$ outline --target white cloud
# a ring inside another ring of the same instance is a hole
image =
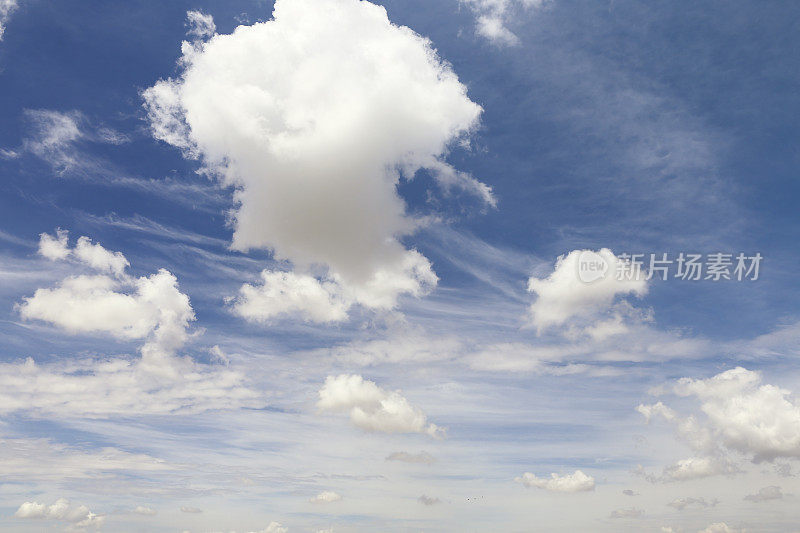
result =
[[[73,507],[67,499],[62,498],[50,505],[34,501],[22,503],[13,516],[17,518],[24,519],[35,519],[61,521],[70,523],[79,528],[100,528],[105,521],[105,516],[94,514],[85,506],[81,506]]]
[[[42,320],[73,334],[107,334],[122,340],[142,340],[141,360],[88,358],[73,361],[65,360],[41,366],[29,358],[23,363],[0,363],[0,413],[24,410],[78,414],[97,417],[120,413],[167,413],[254,405],[260,395],[244,387],[244,374],[212,365],[200,365],[189,359],[175,356],[190,338],[189,325],[195,317],[188,296],[180,291],[175,276],[163,269],[153,275],[133,278],[123,272],[128,263],[122,254],[109,252],[99,245],[94,245],[85,237],[71,253],[93,268],[114,272],[118,277],[103,275],[80,275],[67,277],[55,287],[38,289],[18,305],[19,314],[26,320]],[[40,245],[41,254],[54,258],[64,257],[66,232],[59,232],[56,237],[43,236]]]
[[[342,496],[335,492],[331,491],[323,491],[315,496],[309,500],[312,503],[330,503],[342,500]]]
[[[83,121],[83,116],[78,112],[74,111],[65,113],[49,110],[40,109],[24,111],[25,118],[32,131],[30,136],[23,141],[23,149],[50,163],[58,174],[63,174],[82,164],[74,152],[74,143],[85,136],[78,125]]]
[[[784,495],[783,495],[781,487],[777,486],[768,486],[760,489],[755,494],[750,494],[744,497],[744,500],[755,502],[759,502],[771,500],[782,499]]]
[[[52,324],[72,334],[87,333],[107,333],[121,339],[148,339],[141,350],[145,364],[155,364],[181,347],[188,338],[187,329],[194,316],[188,297],[179,291],[176,277],[162,268],[158,273],[125,282],[105,276],[88,276],[84,275],[65,278],[56,288],[41,288],[36,290],[33,296],[25,298],[18,308],[21,316],[27,320],[41,320]]]
[[[534,487],[543,489],[552,492],[570,493],[590,491],[594,490],[595,486],[595,481],[593,477],[587,475],[580,470],[576,470],[573,474],[568,474],[561,476],[556,473],[551,473],[551,478],[540,478],[529,472],[524,473],[521,477],[515,478],[515,481],[521,483],[526,487]]]
[[[437,282],[429,261],[415,250],[405,248],[398,239],[413,232],[419,223],[408,215],[395,187],[403,176],[410,177],[420,168],[427,168],[448,188],[457,183],[492,204],[491,190],[443,162],[450,146],[465,138],[477,125],[481,108],[467,97],[466,90],[448,65],[439,59],[428,41],[407,28],[390,24],[385,9],[368,2],[353,0],[277,0],[272,21],[239,27],[230,35],[218,35],[201,47],[185,46],[180,78],[160,81],[143,94],[154,137],[181,148],[187,156],[201,159],[205,169],[236,189],[234,249],[271,248],[276,258],[290,260],[299,275],[319,274],[314,265],[326,268],[325,283],[335,282],[347,299],[369,308],[392,308],[401,294],[423,295]],[[307,310],[294,304],[286,306],[293,312]],[[269,315],[282,307],[270,305]]]
[[[213,16],[197,11],[192,10],[186,12],[187,18],[187,23],[189,27],[187,34],[198,38],[203,39],[213,36],[216,31],[216,26],[214,22]]]
[[[519,38],[507,28],[507,24],[515,12],[525,8],[533,8],[544,5],[544,0],[460,0],[465,4],[476,14],[476,32],[496,45],[505,46],[519,45]]]
[[[111,252],[98,243],[93,244],[89,238],[85,236],[79,238],[74,249],[69,248],[68,239],[69,231],[57,228],[54,236],[44,233],[40,234],[38,253],[44,257],[54,261],[59,260],[64,260],[71,257],[95,270],[104,273],[110,273],[118,277],[122,277],[126,269],[130,264],[121,252]]]
[[[527,290],[536,295],[536,299],[530,307],[530,322],[540,332],[550,327],[561,326],[571,320],[584,320],[595,328],[588,331],[595,337],[606,337],[613,332],[609,328],[620,331],[620,324],[608,323],[596,323],[598,318],[611,309],[617,297],[630,294],[641,297],[647,293],[647,285],[644,273],[636,264],[630,264],[618,258],[607,248],[595,252],[588,250],[575,250],[566,255],[558,258],[553,272],[546,278],[530,277]],[[617,271],[624,270],[629,266],[631,274],[630,279],[618,276]],[[602,267],[603,270],[584,271],[587,265],[594,265],[595,270]]]
[[[132,511],[136,514],[148,516],[153,516],[157,514],[157,511],[149,507],[145,506],[138,506]]]
[[[663,468],[662,480],[667,481],[680,481],[704,478],[719,475],[730,475],[739,472],[738,468],[726,459],[714,457],[691,457],[677,461],[675,464]]]
[[[81,148],[88,143],[93,143],[117,145],[129,142],[130,138],[126,135],[108,127],[92,123],[80,112],[76,110],[62,112],[44,109],[27,109],[22,112],[27,132],[20,148],[7,153],[17,157],[24,153],[30,153],[48,164],[58,176],[74,176],[101,179],[104,184],[113,184],[141,185],[140,181],[109,176],[121,172],[107,161]],[[157,187],[159,183],[153,179],[147,182],[151,187]]]
[[[195,507],[189,506],[181,506],[180,509],[181,512],[192,514],[198,514],[204,512],[200,509]]]
[[[17,0],[0,0],[0,42],[3,38],[4,34],[7,23],[12,13],[17,9],[18,5]]]
[[[408,452],[401,451],[399,452],[394,452],[386,457],[386,461],[396,461],[409,463],[430,464],[434,463],[437,460],[431,455],[424,451],[417,454],[413,454]]]
[[[341,294],[340,287],[334,282],[322,282],[312,276],[290,272],[281,272],[264,270],[261,274],[263,284],[256,286],[245,283],[241,288],[238,296],[233,302],[233,309],[236,314],[252,321],[267,322],[283,315],[296,315],[310,322],[324,323],[340,321],[346,319],[350,302],[345,300]]]
[[[81,262],[98,271],[112,273],[115,278],[104,275],[82,275],[65,278],[56,288],[38,288],[33,296],[24,298],[18,309],[23,319],[46,321],[72,334],[89,333],[106,333],[125,340],[147,339],[141,349],[143,364],[155,369],[169,356],[184,345],[189,336],[187,329],[195,317],[188,296],[180,291],[176,277],[164,268],[149,276],[133,278],[124,274],[129,263],[122,253],[107,250],[99,244],[92,244],[88,237],[79,237],[76,247],[70,251],[67,242],[67,231],[57,229],[57,237],[41,234],[39,253],[52,259],[62,259],[71,254]]]
[[[780,457],[800,457],[800,407],[789,391],[770,384],[761,384],[761,374],[738,367],[707,379],[681,378],[671,389],[674,394],[699,400],[699,409],[705,417],[701,423],[694,414],[682,418],[664,407],[660,411],[669,413],[668,419],[677,424],[680,435],[696,449],[715,450],[732,450],[752,457],[753,462],[770,461]],[[639,406],[642,412],[653,407]]]
[[[38,253],[44,257],[53,260],[62,260],[67,258],[71,252],[68,246],[68,231],[60,229],[56,229],[56,235],[52,236],[46,233],[40,234],[40,239]]]
[[[19,507],[14,516],[18,518],[43,518],[47,515],[48,507],[45,503],[31,502],[25,502]]]
[[[82,236],[78,240],[73,252],[76,258],[96,270],[103,272],[108,272],[117,276],[121,276],[129,265],[129,263],[122,253],[109,251],[99,244],[92,244],[91,240],[86,236]]]
[[[397,391],[386,391],[371,381],[365,380],[359,375],[349,375],[344,374],[337,376],[328,376],[323,387],[319,391],[319,400],[316,405],[320,410],[330,412],[348,412],[351,421],[355,426],[367,431],[390,433],[425,433],[434,437],[442,437],[445,431],[432,423],[428,423],[426,415],[418,408],[414,407]]]

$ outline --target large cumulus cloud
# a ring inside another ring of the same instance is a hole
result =
[[[346,307],[357,303],[371,308],[392,308],[400,294],[421,295],[437,282],[427,258],[402,244],[400,238],[413,232],[418,222],[408,215],[395,187],[401,179],[427,168],[445,189],[459,186],[480,196],[485,202],[494,203],[490,188],[448,165],[444,159],[451,145],[464,141],[477,124],[482,109],[467,97],[466,90],[449,65],[440,59],[429,41],[407,28],[391,24],[384,8],[359,0],[277,0],[271,21],[238,27],[231,35],[216,35],[204,43],[184,43],[180,77],[160,81],[142,93],[154,136],[183,150],[186,156],[201,159],[204,169],[236,189],[233,248],[270,248],[277,258],[289,260],[300,274],[314,274],[338,285]],[[269,286],[270,276],[264,276],[264,296],[284,293]]]

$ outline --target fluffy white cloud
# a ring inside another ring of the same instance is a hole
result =
[[[644,273],[636,264],[630,264],[618,258],[608,249],[604,248],[596,252],[589,250],[575,250],[566,255],[558,258],[553,272],[546,278],[530,277],[527,289],[536,295],[536,299],[530,307],[530,322],[540,332],[550,327],[560,326],[573,319],[593,322],[595,329],[600,328],[594,335],[607,338],[609,331],[605,331],[614,324],[595,323],[600,314],[610,310],[617,296],[630,294],[641,297],[647,293],[647,285]],[[617,271],[624,271],[630,267],[630,277],[617,275]],[[619,329],[618,323],[614,328]]]
[[[347,316],[347,311],[351,303],[343,298],[339,286],[333,282],[322,282],[312,276],[290,272],[283,272],[264,270],[261,274],[263,284],[256,286],[245,283],[241,288],[238,296],[233,302],[233,309],[236,314],[252,321],[267,322],[283,315],[296,315],[310,322],[324,323],[344,320]]]
[[[22,503],[13,516],[17,518],[24,519],[43,519],[67,522],[72,524],[78,528],[100,528],[105,521],[105,517],[91,512],[86,506],[82,506],[72,507],[69,500],[62,498],[50,505],[34,501]]]
[[[312,503],[330,503],[342,500],[342,496],[337,493],[333,491],[323,491],[315,496],[309,500]]]
[[[79,238],[73,251],[68,248],[66,231],[58,229],[55,237],[45,234],[40,235],[39,254],[52,259],[63,259],[70,255],[97,271],[113,273],[113,278],[106,275],[82,275],[65,278],[56,288],[38,288],[33,296],[25,298],[17,308],[24,319],[46,321],[71,333],[107,333],[122,339],[147,339],[142,348],[143,364],[155,369],[169,356],[184,345],[189,336],[187,329],[195,317],[188,296],[179,290],[177,279],[169,271],[162,269],[156,274],[135,278],[126,275],[125,270],[129,263],[122,253],[109,251],[99,244],[93,244],[87,236]]]
[[[397,391],[386,391],[371,381],[365,380],[359,375],[349,375],[343,374],[338,376],[328,376],[323,387],[319,391],[319,400],[316,405],[321,411],[336,412],[347,412],[355,426],[367,431],[390,433],[425,433],[434,437],[442,437],[445,431],[432,423],[428,423],[426,415],[418,408],[414,407]]]
[[[99,272],[110,273],[118,277],[123,276],[125,269],[129,266],[129,262],[121,252],[111,252],[98,243],[93,244],[89,238],[85,236],[79,238],[74,249],[69,249],[68,238],[68,231],[59,228],[54,235],[44,233],[40,234],[38,253],[44,257],[53,260],[64,260],[71,257]]]
[[[70,255],[71,251],[68,245],[68,231],[57,228],[55,236],[44,233],[40,234],[40,239],[38,253],[44,257],[51,260],[64,260]]]
[[[595,489],[595,481],[593,477],[587,475],[580,470],[576,470],[573,474],[568,474],[560,476],[556,473],[551,473],[551,478],[540,478],[529,472],[524,473],[521,477],[515,478],[515,481],[521,483],[526,487],[534,487],[543,489],[552,492],[570,493],[590,491]]]
[[[153,363],[181,347],[188,338],[187,328],[194,315],[187,296],[179,291],[176,277],[162,268],[158,273],[126,282],[105,276],[89,276],[83,275],[67,278],[54,288],[41,288],[36,290],[33,296],[25,298],[18,308],[21,316],[27,320],[39,320],[48,322],[73,334],[84,333],[107,333],[122,339],[148,339],[142,349],[143,356],[148,363]]]
[[[181,506],[180,509],[181,512],[192,514],[197,514],[202,513],[202,510],[198,508],[190,506]]]
[[[395,188],[402,177],[411,177],[417,169],[428,169],[446,188],[458,184],[493,204],[491,190],[443,162],[449,146],[463,140],[476,125],[482,108],[467,98],[466,90],[446,63],[440,60],[428,41],[407,28],[391,24],[383,7],[357,0],[277,0],[271,21],[238,27],[231,35],[217,35],[202,45],[185,45],[180,78],[160,81],[142,94],[155,137],[182,149],[187,156],[201,159],[205,169],[236,189],[234,249],[272,248],[276,258],[290,260],[299,274],[311,275],[316,264],[327,268],[327,281],[338,284],[345,297],[366,307],[392,308],[400,294],[422,295],[437,281],[427,258],[403,246],[399,239],[413,232],[418,222],[409,216]],[[305,310],[295,302],[286,306],[292,313]],[[282,308],[271,304],[269,314]]]
[[[6,25],[12,13],[17,9],[18,5],[17,0],[0,0],[0,40],[2,40],[4,35]]]
[[[783,495],[781,487],[777,486],[768,486],[760,489],[755,494],[750,494],[744,497],[744,500],[755,502],[758,502],[771,500],[782,499],[784,495]]]
[[[80,275],[68,277],[55,287],[38,289],[17,306],[23,319],[46,321],[72,334],[104,333],[123,340],[143,340],[140,360],[86,358],[74,361],[65,360],[40,367],[30,358],[23,363],[0,363],[0,413],[24,410],[98,417],[119,413],[169,413],[254,405],[260,395],[244,387],[244,374],[212,365],[200,365],[188,358],[177,357],[176,352],[184,346],[190,335],[188,329],[194,315],[188,296],[180,291],[175,276],[163,269],[153,275],[133,278],[123,272],[128,263],[122,254],[111,252],[85,238],[80,238],[75,249],[70,251],[66,243],[66,232],[59,232],[56,237],[42,236],[40,251],[45,256],[57,259],[64,258],[63,249],[92,268],[114,272],[117,276],[97,275]]]
[[[149,507],[145,506],[138,506],[132,511],[136,514],[148,516],[153,516],[157,514],[157,511]]]
[[[197,11],[191,10],[186,12],[187,18],[187,23],[189,27],[187,34],[202,39],[213,36],[216,31],[216,26],[214,22],[213,16]]]
[[[760,373],[737,367],[707,379],[682,378],[670,389],[676,395],[695,398],[700,401],[699,409],[704,416],[704,422],[700,422],[694,414],[682,418],[660,403],[653,406],[639,406],[640,413],[655,408],[667,419],[676,423],[682,437],[696,449],[706,451],[721,450],[733,450],[752,457],[753,462],[770,461],[779,457],[800,457],[800,407],[789,391],[773,385],[763,384]]]
[[[122,253],[109,251],[99,244],[93,244],[88,237],[82,236],[78,240],[73,252],[75,257],[92,268],[101,272],[108,272],[117,276],[122,276],[129,263]]]
[[[519,44],[519,38],[507,28],[506,24],[512,16],[514,11],[530,7],[539,7],[544,4],[544,0],[460,0],[472,9],[476,17],[476,32],[496,45],[507,46]]]

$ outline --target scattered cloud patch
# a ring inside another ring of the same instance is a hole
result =
[[[338,322],[346,319],[348,310],[352,304],[341,292],[341,288],[337,283],[330,281],[321,281],[310,275],[265,270],[261,273],[262,281],[260,285],[245,284],[240,288],[239,295],[232,301],[234,313],[250,321],[267,323],[279,317],[288,316],[296,316],[309,322],[320,323]]]
[[[512,46],[520,44],[519,38],[507,26],[508,22],[512,19],[515,13],[526,8],[537,8],[543,6],[546,0],[461,0],[462,4],[467,5],[474,13],[476,17],[476,33],[498,46]]]
[[[13,516],[20,519],[49,520],[69,523],[75,528],[94,528],[99,529],[105,523],[105,516],[96,514],[90,511],[88,507],[84,506],[72,506],[69,500],[62,498],[50,505],[34,501],[22,503]]]
[[[556,473],[551,473],[551,478],[540,478],[531,473],[527,472],[520,477],[515,478],[515,481],[521,483],[526,487],[534,487],[546,490],[551,492],[570,493],[592,491],[595,487],[595,481],[593,477],[587,475],[580,470],[576,470],[573,474],[568,474],[561,476]]]
[[[638,409],[647,418],[659,416],[674,424],[680,438],[696,450],[722,461],[729,452],[738,452],[751,458],[753,462],[772,461],[778,458],[800,458],[800,407],[790,391],[770,384],[763,384],[760,373],[737,367],[707,379],[681,378],[668,390],[678,396],[697,399],[700,412],[682,416],[660,402],[650,405],[640,405]]]
[[[45,109],[26,109],[23,114],[28,132],[19,149],[14,150],[15,154],[30,153],[48,164],[58,176],[77,175],[103,175],[104,166],[98,160],[81,149],[81,145],[88,143],[119,145],[129,141],[129,137],[108,127],[94,125],[80,112],[75,110],[63,112]]]
[[[23,299],[16,308],[23,319],[47,322],[71,334],[105,334],[123,340],[143,340],[140,360],[91,358],[61,361],[40,366],[30,358],[20,363],[1,363],[0,413],[24,410],[78,414],[89,416],[108,416],[115,413],[193,411],[251,404],[260,396],[243,385],[244,377],[241,373],[208,365],[199,365],[189,358],[178,357],[177,353],[190,338],[189,326],[195,317],[188,296],[180,291],[176,277],[164,269],[149,276],[131,277],[124,271],[129,263],[122,254],[110,251],[82,236],[74,249],[69,250],[66,231],[58,231],[55,236],[43,235],[40,241],[40,254],[51,259],[77,258],[79,262],[105,274],[83,274],[66,277],[55,287],[37,289],[32,296]]]
[[[191,10],[186,12],[188,29],[187,35],[201,39],[205,39],[213,36],[216,31],[216,26],[212,15],[202,13],[199,11]]]
[[[413,406],[397,391],[386,391],[371,381],[363,379],[360,375],[341,374],[337,376],[328,376],[323,386],[319,391],[319,400],[316,407],[325,412],[345,412],[349,414],[351,422],[357,427],[366,431],[389,433],[424,433],[437,438],[444,436],[444,429],[428,422],[425,414],[418,408]]]

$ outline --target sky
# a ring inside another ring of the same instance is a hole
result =
[[[0,0],[0,531],[212,532],[673,532],[796,532],[800,482],[800,292],[799,158],[800,5],[792,2],[575,0],[206,0],[173,2]]]

